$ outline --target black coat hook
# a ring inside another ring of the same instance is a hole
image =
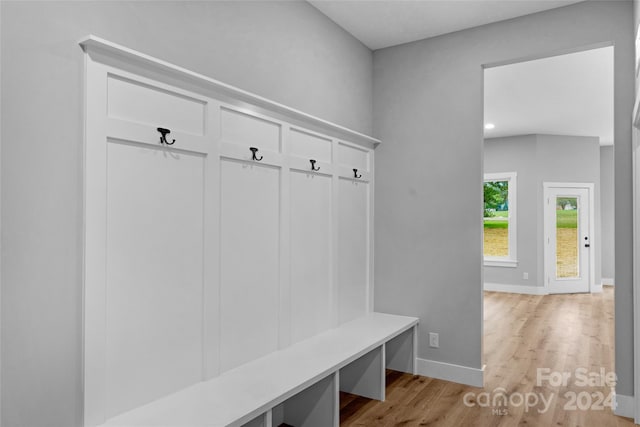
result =
[[[320,169],[320,167],[315,167],[316,160],[312,159],[310,159],[311,166],[311,170],[314,171],[319,171]]]
[[[358,175],[357,173],[358,169],[354,168],[353,170],[354,174],[354,178],[361,178],[362,176],[363,175]]]
[[[260,158],[257,158],[256,154],[258,150],[259,149],[255,147],[251,147],[249,148],[252,153],[252,160],[259,161],[260,161],[264,158],[263,157],[262,155]]]
[[[160,142],[161,144],[172,145],[175,143],[175,139],[172,140],[172,142],[170,142],[166,139],[166,135],[170,133],[171,131],[168,129],[159,127],[158,129],[157,127],[157,131],[161,133]]]

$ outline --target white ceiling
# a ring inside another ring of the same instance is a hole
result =
[[[485,138],[538,133],[566,135],[598,136],[602,145],[613,144],[613,48],[604,48],[488,69],[485,72],[485,123],[495,123],[495,129],[485,131]],[[576,3],[576,0],[308,0],[312,5],[373,50],[396,45]]]
[[[485,74],[485,123],[495,123],[495,130],[485,130],[485,138],[536,133],[566,135],[599,136],[601,145],[613,145],[613,48],[609,47],[486,69]]]
[[[307,0],[315,7],[367,46],[373,50],[396,45],[508,19],[579,2],[581,0]]]

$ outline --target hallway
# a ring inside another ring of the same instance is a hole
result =
[[[391,372],[387,373],[387,401],[378,402],[345,394],[341,395],[341,426],[415,426],[426,425],[449,426],[514,426],[519,425],[542,426],[634,426],[630,419],[615,416],[609,407],[604,407],[611,390],[607,385],[606,372],[613,372],[613,318],[613,287],[606,286],[602,294],[579,294],[538,296],[491,292],[485,292],[484,307],[484,337],[485,389],[480,389],[440,380]],[[555,375],[565,375],[566,385]],[[505,395],[509,402],[502,406]],[[538,374],[538,368],[547,369]],[[535,383],[540,378],[540,387]]]

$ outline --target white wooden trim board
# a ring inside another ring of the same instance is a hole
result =
[[[174,84],[180,81],[218,95],[221,100],[234,102],[240,105],[246,105],[250,111],[259,112],[266,112],[271,116],[277,115],[286,120],[292,121],[306,128],[311,127],[324,133],[329,132],[334,136],[371,146],[381,144],[380,140],[309,114],[217,80],[115,43],[93,35],[89,35],[78,42],[85,50],[90,52],[102,62],[118,66],[124,69],[147,70],[153,70],[155,79],[162,79]]]
[[[635,414],[635,401],[634,396],[629,396],[617,394],[615,396],[615,403],[614,414],[620,416],[630,418],[634,418]]]
[[[477,387],[483,387],[484,372],[485,366],[480,369],[437,361],[419,358],[417,361],[417,374],[420,375]]]
[[[498,292],[515,293],[519,294],[540,295],[548,295],[548,291],[542,286],[519,285],[496,283],[485,282],[483,289],[485,291]]]

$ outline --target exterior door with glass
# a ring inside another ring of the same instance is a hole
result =
[[[544,198],[545,208],[544,230],[545,274],[546,286],[549,293],[583,293],[590,292],[590,283],[592,279],[592,222],[591,207],[592,187],[588,184],[577,185],[573,187],[566,186],[562,187],[545,184]]]

